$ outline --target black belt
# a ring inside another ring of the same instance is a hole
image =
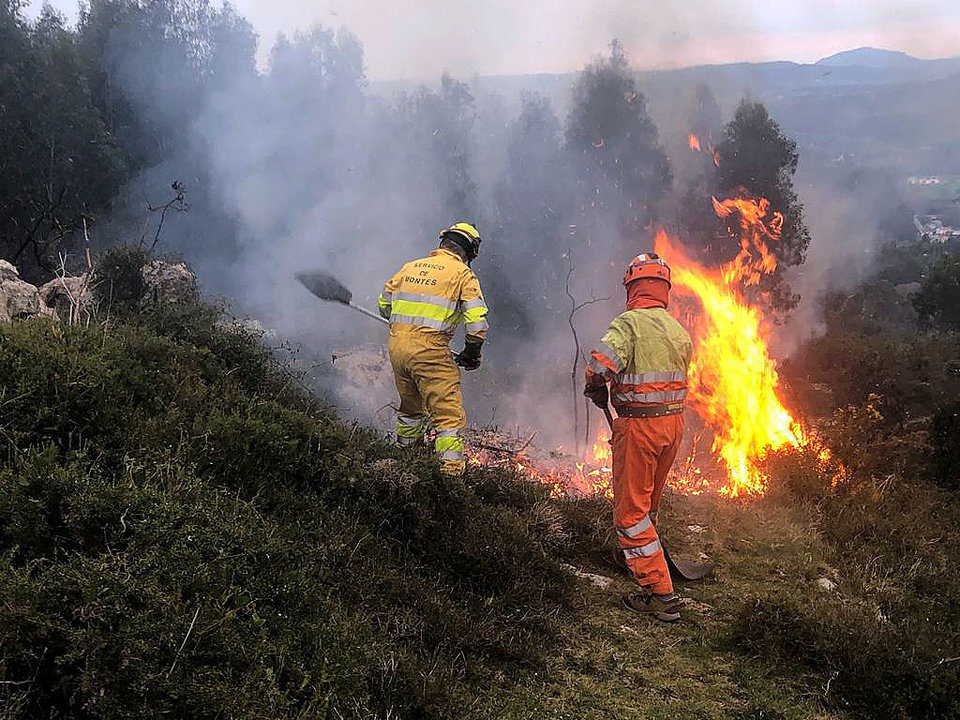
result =
[[[648,406],[614,406],[619,417],[636,418],[649,418],[680,414],[684,411],[684,407],[682,402]]]

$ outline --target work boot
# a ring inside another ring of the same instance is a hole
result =
[[[673,622],[680,619],[681,602],[679,596],[672,594],[667,596],[640,592],[641,593],[625,594],[621,597],[622,604],[628,609],[640,613],[653,615],[656,619],[666,622]]]

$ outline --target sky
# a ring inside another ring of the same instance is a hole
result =
[[[617,36],[624,44],[635,68],[660,69],[706,63],[775,60],[810,62],[839,51],[865,46],[901,50],[924,59],[960,55],[960,0],[332,0],[234,0],[234,5],[251,21],[261,38],[261,62],[279,32],[291,34],[314,23],[350,29],[364,44],[368,75],[371,80],[432,80],[445,71],[458,76],[569,72],[580,68]],[[73,20],[77,14],[77,0],[51,0],[51,4]],[[34,14],[40,5],[34,0]]]

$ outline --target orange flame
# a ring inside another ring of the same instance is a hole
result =
[[[694,134],[688,134],[688,145],[691,150],[698,152],[702,152],[702,147],[700,137]],[[720,159],[719,154],[713,144],[708,141],[707,146],[709,152],[715,165],[718,167],[720,166]]]
[[[528,480],[549,486],[551,490],[551,496],[557,498],[575,498],[597,495],[612,499],[611,468],[612,453],[607,434],[601,431],[583,462],[577,462],[570,456],[560,456],[561,446],[553,453],[560,457],[547,461],[526,457],[526,453],[513,454],[506,452],[467,448],[467,461],[470,465],[511,469]]]
[[[736,288],[736,284],[757,285],[763,276],[773,273],[776,269],[777,263],[776,258],[769,252],[767,240],[777,241],[782,233],[783,215],[775,211],[768,222],[763,222],[769,210],[769,201],[765,198],[755,201],[749,199],[733,198],[720,201],[713,196],[712,200],[715,213],[722,219],[727,219],[736,211],[740,216],[740,251],[735,259],[721,268],[725,285]]]
[[[708,268],[690,259],[679,245],[662,230],[656,234],[655,251],[667,259],[671,267],[674,291],[698,299],[702,310],[696,318],[693,330],[695,351],[688,375],[690,404],[714,434],[712,448],[726,467],[727,483],[718,490],[723,495],[761,494],[766,490],[766,480],[757,464],[769,450],[789,445],[800,447],[808,442],[807,436],[777,396],[779,378],[768,348],[769,329],[759,307],[750,305],[742,296],[742,287],[757,284],[762,277],[776,270],[776,258],[769,252],[768,241],[779,237],[783,219],[777,212],[768,218],[769,204],[766,200],[733,199],[721,201],[713,198],[714,208],[720,218],[729,218],[735,212],[739,214],[741,252],[734,260],[718,269]]]
[[[589,461],[594,465],[609,467],[612,462],[612,449],[609,437],[603,430],[598,435],[598,436],[591,449],[589,457]]]

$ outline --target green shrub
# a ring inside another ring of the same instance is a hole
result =
[[[957,664],[942,662],[950,657],[942,653],[952,638],[938,638],[935,633],[925,632],[919,640],[911,633],[917,629],[917,619],[900,620],[880,618],[876,609],[815,595],[806,597],[747,598],[734,625],[734,639],[743,649],[762,658],[766,663],[799,662],[819,671],[824,675],[825,701],[865,718],[953,718],[960,714],[960,697],[956,692],[960,679]]]
[[[933,481],[941,487],[951,490],[960,490],[960,402],[953,402],[940,407],[935,414],[931,423],[930,444],[932,455],[930,464]]]
[[[897,336],[914,332],[918,329],[917,313],[909,297],[900,294],[892,281],[875,277],[854,290],[827,294],[823,301],[823,316],[829,334],[842,335],[853,334],[871,336],[881,334]],[[912,282],[911,278],[899,282]]]
[[[954,691],[960,679],[954,658],[960,655],[960,584],[955,549],[960,541],[960,498],[929,483],[930,477],[945,488],[955,487],[958,430],[956,398],[960,392],[955,337],[946,334],[906,335],[847,333],[834,330],[805,344],[784,368],[783,377],[790,384],[791,400],[812,417],[817,438],[831,451],[827,465],[800,451],[774,452],[768,460],[772,488],[783,502],[805,501],[816,504],[817,530],[831,564],[839,569],[840,595],[828,595],[813,591],[804,597],[756,597],[743,607],[734,635],[740,647],[768,658],[799,662],[823,671],[824,686],[830,681],[829,702],[860,717],[945,718],[960,715],[960,704]]]
[[[99,306],[110,312],[135,312],[146,295],[148,289],[141,273],[142,267],[150,260],[147,252],[134,246],[119,245],[107,249],[98,256],[92,284]]]
[[[835,410],[849,406],[863,406],[875,395],[874,406],[887,423],[898,425],[928,418],[943,399],[960,397],[960,375],[957,371],[957,340],[951,335],[916,335],[904,337],[886,335],[834,332],[815,338],[804,344],[784,366],[782,374],[800,408],[813,417],[829,416]]]
[[[946,256],[931,269],[922,283],[920,291],[913,300],[922,325],[951,331],[960,331],[960,254],[951,254]]]
[[[252,335],[223,327],[216,312],[200,307],[176,317],[153,307],[103,328],[64,327],[40,321],[0,326],[0,401],[3,405],[0,504],[0,678],[0,701],[9,717],[350,717],[456,717],[477,678],[542,664],[571,605],[570,580],[547,551],[563,534],[541,534],[546,491],[508,473],[472,469],[462,481],[444,478],[430,455],[399,454],[371,431],[338,421],[305,392]]]

